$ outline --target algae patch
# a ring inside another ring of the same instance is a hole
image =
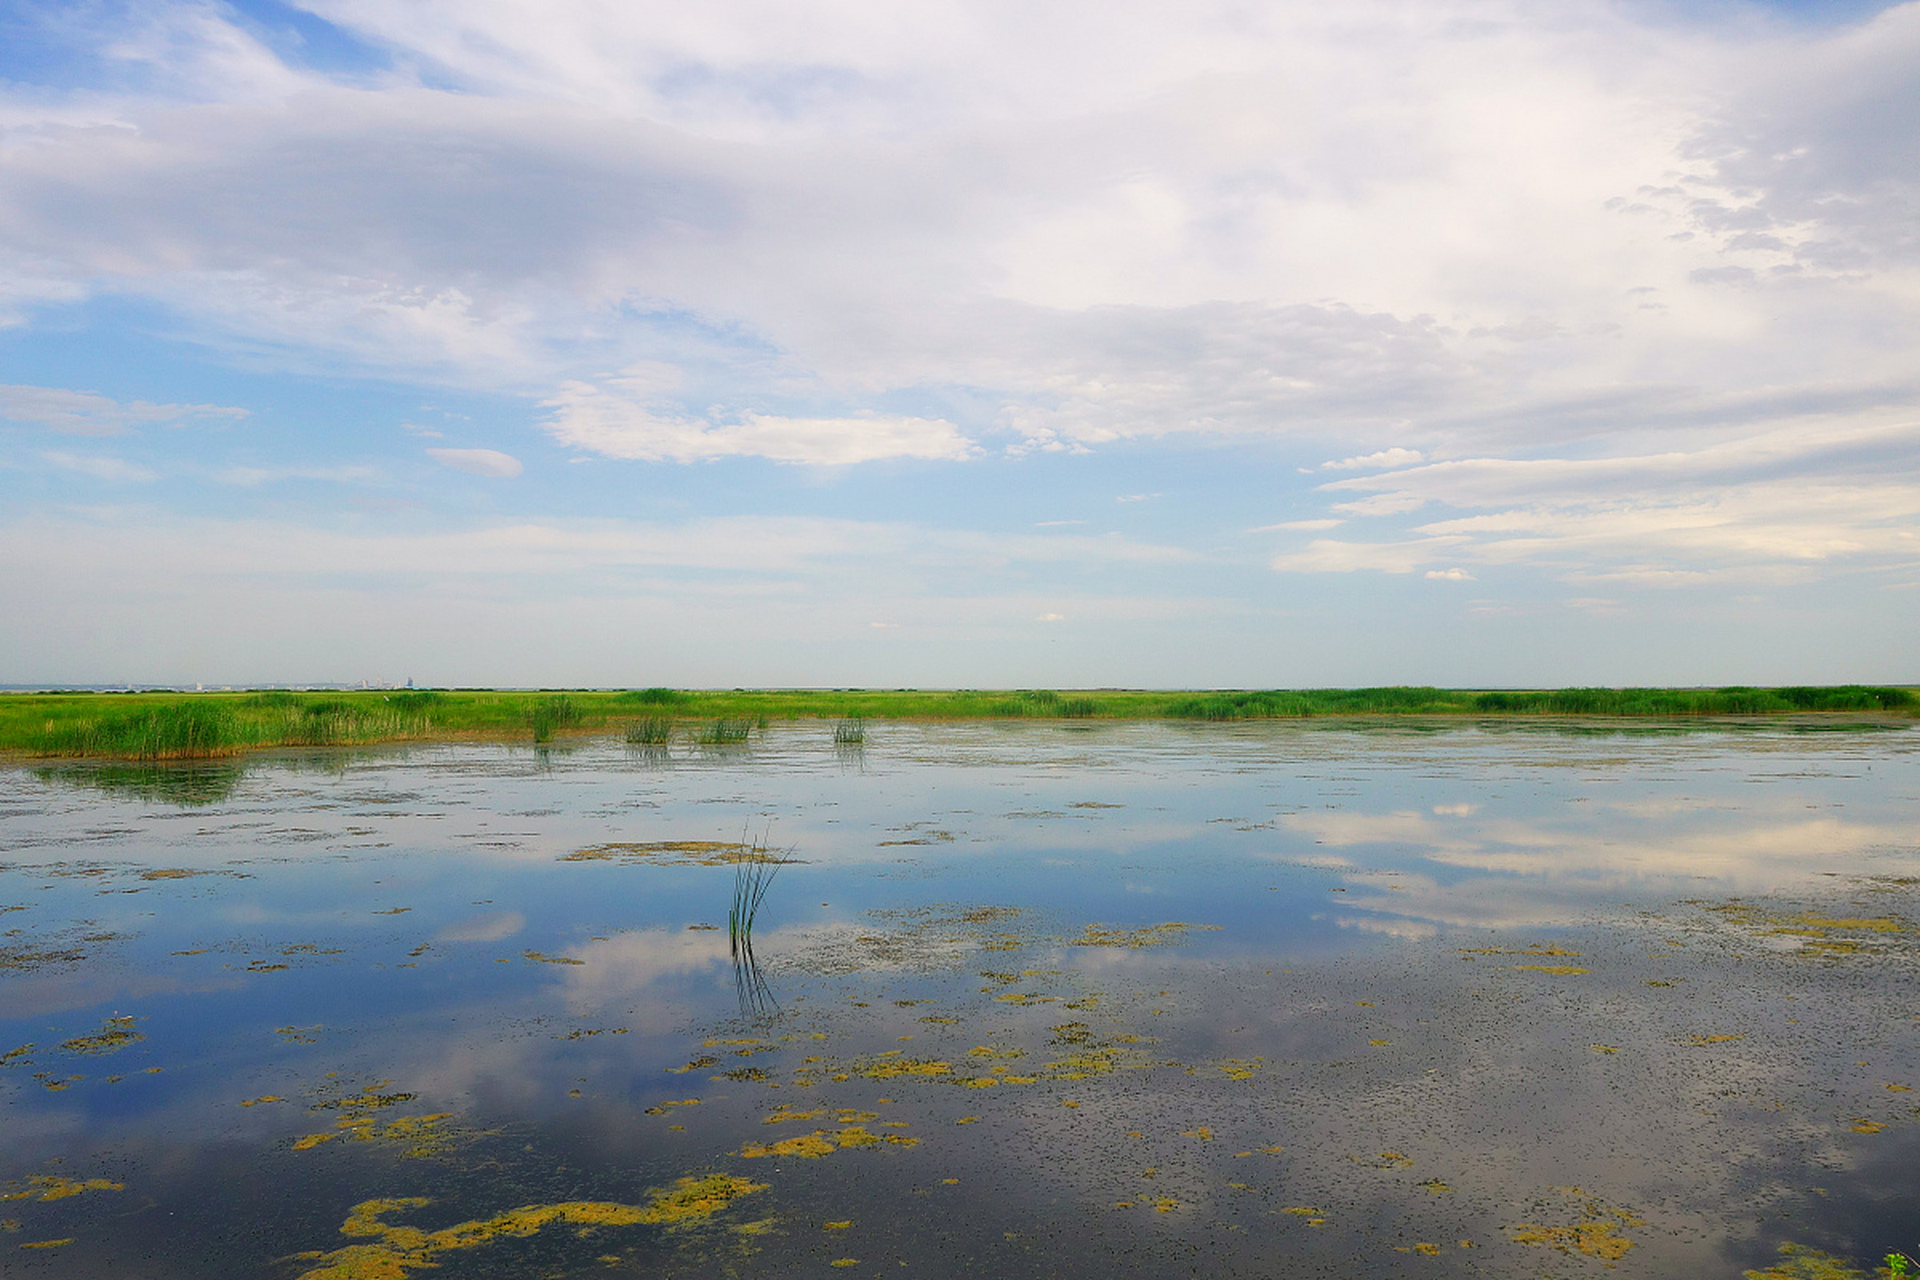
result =
[[[559,857],[560,862],[584,862],[605,861],[628,865],[689,865],[723,867],[742,862],[784,862],[790,860],[754,844],[731,841],[679,840],[681,841],[615,842],[587,847]]]
[[[60,1047],[69,1053],[93,1055],[102,1055],[118,1051],[146,1038],[143,1034],[132,1030],[135,1018],[130,1015],[105,1019],[100,1032],[73,1038],[63,1042]]]
[[[1608,1207],[1596,1201],[1587,1201],[1578,1220],[1567,1225],[1547,1226],[1529,1223],[1518,1224],[1510,1229],[1514,1243],[1550,1247],[1567,1256],[1576,1253],[1598,1259],[1611,1265],[1623,1257],[1635,1246],[1635,1242],[1621,1234],[1622,1229],[1645,1226],[1644,1220],[1627,1211]]]
[[[90,1191],[123,1191],[125,1185],[102,1178],[80,1180],[52,1175],[33,1175],[26,1179],[24,1185],[13,1182],[2,1184],[7,1190],[0,1191],[0,1201],[22,1200],[44,1202],[52,1202],[80,1195]]]
[[[702,1222],[742,1197],[765,1189],[768,1185],[719,1173],[702,1179],[683,1177],[642,1207],[610,1202],[576,1201],[521,1207],[486,1219],[472,1220],[433,1232],[385,1221],[388,1217],[433,1203],[424,1196],[367,1200],[355,1206],[340,1229],[343,1236],[370,1240],[327,1252],[315,1251],[294,1255],[299,1261],[318,1263],[301,1274],[298,1280],[403,1280],[410,1272],[438,1267],[441,1254],[478,1247],[505,1238],[525,1238],[557,1224],[584,1228],[654,1225],[675,1228]]]
[[[1217,931],[1224,927],[1216,925],[1198,925],[1186,922],[1165,922],[1160,924],[1131,928],[1120,926],[1108,927],[1088,923],[1080,937],[1068,940],[1068,946],[1109,947],[1139,950],[1148,948],[1178,945],[1185,942],[1189,931],[1197,929]]]

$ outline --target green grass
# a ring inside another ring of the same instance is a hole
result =
[[[626,742],[633,745],[654,746],[666,746],[671,740],[675,723],[671,718],[659,716],[649,716],[631,722],[625,727],[624,736]]]
[[[1909,687],[1848,686],[1708,689],[1576,688],[1553,690],[1455,690],[1420,687],[1216,691],[1054,690],[640,690],[248,691],[186,694],[69,692],[0,695],[0,751],[35,756],[149,760],[218,758],[266,747],[337,746],[413,740],[551,740],[564,735],[615,733],[641,744],[663,745],[679,733],[705,746],[738,743],[775,720],[827,719],[864,739],[868,723],[891,720],[958,721],[999,719],[1224,721],[1395,716],[1522,718],[1561,716],[1646,719],[1852,714],[1920,716],[1920,700]]]

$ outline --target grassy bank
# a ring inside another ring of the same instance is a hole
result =
[[[676,736],[699,742],[734,742],[776,720],[825,719],[844,727],[888,720],[1098,719],[1233,720],[1362,716],[1633,717],[1772,716],[1811,713],[1920,714],[1920,699],[1912,688],[1853,686],[1686,689],[1453,690],[1421,687],[1196,692],[1127,690],[1021,691],[832,690],[420,691],[149,693],[62,692],[0,695],[0,750],[33,756],[150,759],[218,758],[264,747],[351,745],[393,741],[471,738],[544,742],[559,734],[622,732],[636,742],[664,742]]]

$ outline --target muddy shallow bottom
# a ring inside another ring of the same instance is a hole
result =
[[[64,766],[0,771],[0,1272],[38,1276],[404,1277],[409,1275],[1726,1276],[1782,1264],[1783,1243],[1831,1254],[1840,1277],[1920,1241],[1920,1007],[1913,1001],[1920,902],[1920,736],[1908,728],[1632,730],[1542,727],[872,726],[864,751],[835,750],[829,726],[777,727],[740,748],[641,753],[601,741],[549,752],[465,745],[170,768]],[[728,919],[742,848],[777,855],[748,954],[729,946]]]

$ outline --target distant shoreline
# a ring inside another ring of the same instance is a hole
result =
[[[211,759],[276,748],[470,740],[547,742],[558,736],[616,733],[641,746],[675,741],[738,742],[778,721],[835,721],[835,740],[845,745],[863,741],[865,722],[1116,721],[1212,722],[1373,718],[1509,719],[1582,718],[1646,721],[1724,718],[1920,718],[1920,690],[1913,686],[1845,685],[1698,688],[1443,689],[1413,686],[1342,689],[1203,690],[1037,689],[995,691],[894,689],[708,690],[291,689],[114,692],[80,691],[11,692],[0,696],[0,751],[10,758]]]

